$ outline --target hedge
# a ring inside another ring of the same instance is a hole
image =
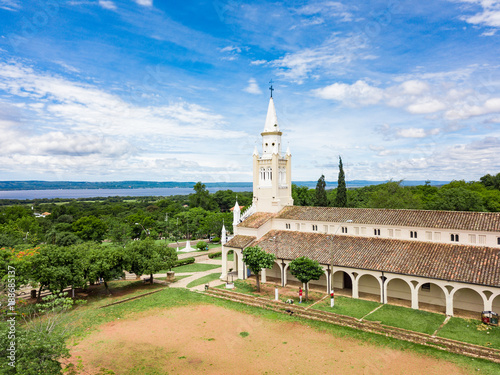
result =
[[[174,263],[173,268],[184,265],[191,264],[195,262],[195,258],[194,257],[191,257],[187,258],[178,260]]]
[[[222,252],[216,252],[214,253],[208,254],[208,257],[212,259],[212,258],[216,258],[217,257],[222,256]],[[228,254],[232,254],[233,252],[233,250],[229,250],[228,253]]]

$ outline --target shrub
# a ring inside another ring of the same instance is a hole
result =
[[[195,258],[194,257],[191,257],[187,258],[178,260],[174,263],[173,268],[176,267],[184,265],[191,264],[195,262]]]
[[[214,252],[216,253],[212,253],[207,256],[212,259],[212,258],[216,258],[217,257],[222,256],[222,252]]]
[[[208,250],[208,246],[206,242],[204,241],[200,241],[196,244],[196,248],[197,247],[199,251]]]
[[[222,240],[218,237],[215,237],[211,239],[211,242],[216,243],[218,243]]]

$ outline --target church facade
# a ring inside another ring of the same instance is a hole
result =
[[[279,128],[274,102],[271,96],[262,137],[262,154],[256,148],[253,154],[253,205],[244,212],[234,209],[234,237],[223,246],[222,279],[226,279],[229,273],[240,279],[246,279],[249,273],[241,258],[243,249],[250,246],[259,246],[267,252],[277,255],[273,269],[262,269],[261,282],[271,281],[285,285],[299,282],[289,272],[289,263],[301,255],[319,261],[325,272],[319,280],[310,282],[312,287],[322,288],[327,292],[340,292],[353,298],[375,297],[382,303],[403,303],[415,309],[428,308],[453,316],[457,309],[475,313],[485,310],[500,312],[500,213],[348,208],[293,206],[291,183],[291,154],[289,149],[282,155],[282,133]],[[234,261],[231,268],[227,260],[227,252],[234,250]]]

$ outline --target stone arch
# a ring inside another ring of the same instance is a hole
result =
[[[424,310],[439,311],[437,312],[446,313],[446,296],[445,292],[441,286],[435,283],[431,282],[422,282],[417,285],[418,291],[418,295],[419,307]]]
[[[358,293],[360,298],[378,301],[380,301],[381,295],[381,280],[371,274],[360,274],[357,279],[358,285]]]
[[[386,287],[387,299],[388,303],[404,305],[404,306],[411,307],[411,298],[412,300],[411,288],[407,281],[401,278],[396,277],[386,279]]]
[[[452,294],[453,302],[453,312],[454,316],[458,314],[478,318],[479,314],[484,308],[485,303],[484,296],[479,292],[475,290],[468,287],[462,287],[464,288],[455,289]]]
[[[494,297],[491,298],[493,298],[492,303],[492,311],[496,312],[496,313],[500,314],[500,294],[499,294]]]

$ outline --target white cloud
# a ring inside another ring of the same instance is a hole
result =
[[[445,115],[447,119],[454,120],[466,119],[471,117],[494,113],[500,113],[500,98],[492,98],[487,100],[481,105],[471,105],[465,104],[460,107],[453,108],[447,111]]]
[[[145,6],[149,7],[152,7],[153,5],[153,0],[133,0],[139,5]]]
[[[113,1],[107,0],[99,0],[99,5],[104,8],[107,9],[112,10],[116,10],[117,8]]]
[[[251,61],[250,64],[253,65],[262,65],[267,63],[267,61],[265,60],[253,60],[255,61]]]
[[[366,39],[358,35],[353,35],[343,38],[334,35],[317,48],[307,48],[297,52],[287,54],[279,59],[270,62],[270,64],[278,69],[278,74],[298,83],[302,83],[304,79],[310,76],[317,70],[329,70],[330,72],[336,69],[344,69],[345,66],[354,60],[359,59],[363,59],[367,56],[363,54],[362,50],[366,48]]]
[[[223,52],[232,52],[241,53],[241,48],[236,46],[226,46],[228,47],[221,48],[220,51]]]
[[[248,86],[243,90],[251,94],[262,94],[262,92],[258,85],[257,84],[256,80],[254,78],[250,78],[248,82]]]
[[[424,98],[419,98],[412,104],[407,107],[407,111],[414,114],[425,114],[434,113],[445,109],[446,105],[438,100],[434,98],[430,97],[422,97]]]
[[[168,158],[179,160],[177,170],[168,171],[170,180],[176,180],[175,173],[185,176],[186,172],[178,170],[189,157],[185,153],[196,148],[193,162],[201,173],[207,170],[207,162],[213,154],[213,148],[228,140],[249,138],[246,132],[228,129],[223,118],[201,106],[180,100],[162,106],[140,106],[131,104],[114,94],[102,90],[92,84],[75,82],[46,73],[40,73],[30,67],[17,63],[0,63],[0,89],[7,99],[0,108],[0,170],[25,171],[29,173],[40,173],[53,171],[77,178],[94,173],[119,173],[142,176],[147,159],[154,164],[152,160]],[[23,120],[10,119],[16,113],[22,113]],[[36,127],[36,134],[32,129]]]
[[[491,27],[495,27],[496,28],[500,27],[500,1],[494,0],[457,0],[463,3],[471,4],[477,6],[481,8],[480,12],[473,15],[466,15],[459,17],[468,23],[475,25]],[[482,35],[488,35],[487,33],[485,34]]]
[[[353,105],[360,104],[364,104],[366,105],[378,103],[383,97],[383,90],[369,85],[363,81],[358,81],[351,85],[342,83],[335,83],[329,86],[319,89],[313,90],[313,94],[318,97],[325,99],[340,101],[344,103]]]
[[[19,11],[21,8],[21,4],[19,0],[0,0],[0,9],[2,9],[12,11]]]

